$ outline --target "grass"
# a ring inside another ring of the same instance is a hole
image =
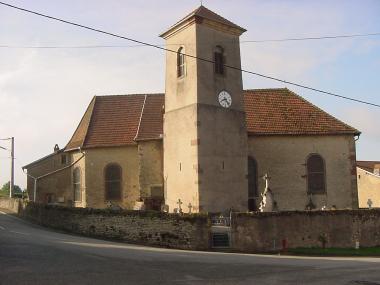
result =
[[[361,248],[357,249],[353,248],[328,248],[322,249],[324,248],[302,248],[288,249],[288,253],[291,254],[296,255],[319,256],[372,256],[376,256],[380,257],[380,247],[370,247],[368,248]]]

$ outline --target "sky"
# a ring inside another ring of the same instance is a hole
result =
[[[53,152],[54,144],[64,147],[72,135],[89,103],[94,95],[165,92],[165,53],[149,47],[40,49],[19,47],[43,46],[134,45],[130,42],[43,18],[0,5],[0,138],[15,137],[15,184],[26,187],[26,178],[20,167]],[[347,96],[380,104],[380,36],[332,40],[249,43],[241,43],[242,68]],[[349,1],[329,0],[312,1],[290,0],[203,0],[205,6],[248,30],[241,36],[241,41],[372,33],[380,33],[380,0]],[[146,0],[142,1],[98,0],[3,0],[10,4],[155,44],[165,44],[158,35],[201,4],[199,0]],[[339,119],[360,130],[362,134],[357,142],[357,160],[380,160],[380,131],[379,122],[380,108],[363,105],[247,74],[243,74],[244,89],[287,87]],[[9,180],[9,152],[0,149],[0,186]],[[0,146],[10,148],[9,141],[0,141]]]

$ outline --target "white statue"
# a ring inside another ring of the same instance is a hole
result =
[[[275,202],[274,199],[273,194],[269,187],[269,182],[270,178],[267,173],[263,178],[265,181],[265,189],[263,193],[261,194],[262,200],[259,207],[260,212],[271,212],[274,210],[274,206]]]

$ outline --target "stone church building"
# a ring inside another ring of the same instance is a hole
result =
[[[233,209],[237,211],[257,210],[266,182],[262,178],[265,174],[270,177],[269,183],[276,210],[296,210],[330,208],[358,208],[358,199],[356,177],[356,162],[355,139],[360,132],[328,114],[288,89],[259,89],[243,90],[240,55],[239,37],[246,30],[201,6],[162,34],[170,51],[166,55],[166,94],[142,94],[95,96],[90,103],[71,139],[63,149],[55,148],[53,153],[24,167],[28,174],[28,190],[30,199],[38,202],[80,207],[104,208],[112,205],[127,209],[145,208],[173,212],[217,212]]]

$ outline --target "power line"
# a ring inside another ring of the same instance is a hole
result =
[[[33,46],[23,45],[19,46],[7,45],[0,45],[0,48],[4,48],[27,49],[86,49],[109,48],[126,48],[143,47],[147,45],[143,44],[137,44],[135,45],[94,45],[72,46]],[[299,41],[319,40],[332,39],[348,38],[363,37],[376,36],[380,36],[380,33],[369,33],[365,34],[360,34],[342,35],[324,36],[314,37],[292,38],[276,39],[254,40],[241,40],[240,43],[259,43],[276,42]],[[153,45],[164,47],[166,45],[157,44]],[[180,44],[168,44],[171,45],[182,45]],[[231,41],[226,41],[227,44]]]
[[[85,29],[104,34],[118,38],[127,40],[138,44],[155,48],[161,50],[178,54],[177,50],[172,50],[158,45],[152,44],[131,38],[98,29],[58,18],[37,12],[23,8],[19,7],[6,3],[0,1],[0,4],[6,6],[29,13],[43,17],[60,22],[79,27]],[[377,107],[380,107],[380,105],[378,104],[344,96],[330,92],[325,91],[315,88],[281,79],[259,73],[251,71],[228,65],[223,65],[226,67],[231,69],[258,76],[264,78],[287,84],[310,90],[324,94],[360,103]],[[187,54],[184,54],[184,56],[205,62],[214,64],[215,62],[211,60]]]
[[[247,43],[257,43],[276,42],[296,41],[322,40],[331,39],[351,38],[360,37],[379,36],[380,36],[380,33],[368,33],[366,34],[361,34],[341,35],[324,36],[314,37],[310,37],[292,38],[276,39],[256,40],[248,40],[242,41],[240,42]]]

